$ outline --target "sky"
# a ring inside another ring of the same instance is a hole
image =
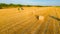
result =
[[[0,3],[4,3],[11,4],[9,3],[18,4],[30,5],[38,5],[49,6],[60,6],[60,0],[0,0]]]

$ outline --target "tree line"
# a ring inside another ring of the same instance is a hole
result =
[[[0,9],[4,8],[15,7],[21,7],[25,6],[30,7],[34,6],[39,7],[48,7],[50,6],[46,6],[34,5],[28,5],[16,4],[10,3],[12,4],[0,3]],[[58,7],[60,7],[59,5]]]
[[[4,8],[5,7],[20,7],[24,5],[18,4],[11,4],[13,3],[10,4],[0,3],[0,9]]]
[[[26,5],[18,4],[14,4],[10,3],[12,4],[0,3],[0,9],[4,8],[13,7],[21,7],[26,6],[29,7],[34,6],[36,5]],[[43,7],[41,6],[36,6],[38,7]]]

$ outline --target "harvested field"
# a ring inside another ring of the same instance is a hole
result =
[[[51,17],[49,16],[54,16],[59,19],[60,19],[60,8],[56,7],[23,7],[24,10],[18,10],[18,8],[14,8],[4,9],[0,9],[0,34],[60,34],[60,21],[58,21],[58,20]],[[36,16],[44,16],[44,20],[40,20],[42,19],[38,20]]]

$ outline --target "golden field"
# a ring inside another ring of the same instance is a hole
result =
[[[58,18],[60,18],[60,8],[58,7],[23,7],[24,10],[18,10],[18,8],[12,8],[0,9],[0,34],[60,34],[60,21],[57,20],[53,18],[49,17],[49,15],[54,16]],[[42,21],[37,19],[36,16],[36,15],[39,16],[44,16],[44,20],[42,20]]]

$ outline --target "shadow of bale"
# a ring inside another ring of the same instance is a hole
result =
[[[60,19],[54,16],[48,16],[50,17],[59,21],[60,21]]]

